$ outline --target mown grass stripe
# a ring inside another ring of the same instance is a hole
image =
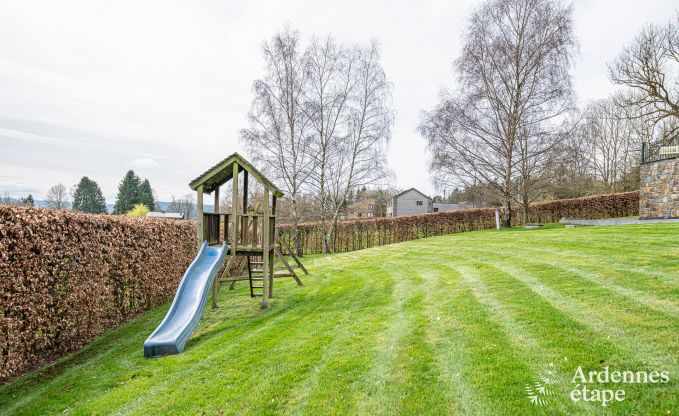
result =
[[[675,317],[638,303],[636,307],[632,306],[629,300],[603,287],[590,284],[589,280],[567,273],[563,274],[563,270],[543,264],[534,264],[529,256],[509,256],[494,254],[492,260],[486,258],[486,262],[508,272],[513,276],[520,274],[528,276],[547,284],[565,299],[567,304],[573,307],[577,305],[587,313],[618,333],[620,337],[627,339],[633,336],[642,336],[646,339],[642,348],[649,356],[658,354],[665,355],[676,366],[677,360],[675,351],[679,351],[679,320]],[[520,264],[520,268],[515,267]]]
[[[667,315],[671,315],[670,319],[679,317],[679,305],[666,298],[659,298],[649,290],[661,290],[665,291],[669,290],[668,286],[663,284],[653,288],[646,287],[645,290],[640,290],[621,285],[611,282],[612,278],[605,278],[594,266],[590,266],[588,271],[580,267],[569,266],[553,259],[542,257],[538,258],[531,252],[527,250],[517,250],[509,248],[500,253],[496,250],[488,249],[474,249],[475,253],[483,252],[490,258],[496,258],[501,257],[507,260],[515,260],[519,259],[521,263],[537,268],[547,265],[552,268],[591,282],[596,285],[606,289],[631,301]],[[615,278],[621,279],[620,274],[614,274]],[[627,284],[632,278],[624,280]],[[596,259],[592,259],[592,263],[596,263]],[[677,290],[679,295],[679,286]]]
[[[635,337],[613,320],[605,320],[599,316],[601,309],[591,307],[575,298],[561,294],[557,291],[543,282],[535,275],[526,270],[512,266],[506,263],[492,262],[493,266],[530,287],[534,292],[548,301],[557,309],[569,315],[579,322],[589,327],[602,336],[614,338],[616,344],[625,349],[629,354],[637,356],[644,362],[652,366],[670,365],[669,369],[673,372],[677,371],[677,361],[676,356],[664,351],[658,345],[651,345],[647,342],[637,342],[638,338]]]
[[[434,358],[439,368],[439,374],[438,385],[446,390],[444,394],[449,399],[443,414],[483,415],[491,413],[484,395],[476,390],[462,375],[464,369],[469,367],[469,342],[464,333],[458,330],[459,324],[455,323],[455,316],[449,312],[451,295],[458,291],[461,280],[459,274],[455,271],[447,268],[442,271],[440,267],[435,266],[417,271],[430,289],[425,293],[428,301],[425,305],[425,313],[431,318],[427,333],[427,339],[434,353]]]

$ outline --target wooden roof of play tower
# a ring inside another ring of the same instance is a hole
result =
[[[246,171],[255,178],[264,186],[270,190],[275,197],[279,198],[283,196],[283,192],[264,176],[263,174],[237,153],[234,153],[216,164],[201,175],[190,182],[190,186],[192,190],[197,190],[201,184],[203,187],[203,192],[211,194],[214,190],[228,181],[233,178],[233,171],[232,167],[234,163],[238,163],[238,172]]]

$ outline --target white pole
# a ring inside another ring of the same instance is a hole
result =
[[[497,208],[495,208],[495,215],[496,229],[499,230],[500,230],[500,222],[499,209]]]

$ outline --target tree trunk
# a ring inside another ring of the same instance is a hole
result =
[[[503,186],[503,226],[507,228],[511,228],[511,152],[509,152],[509,156],[507,158],[505,169],[505,176]]]
[[[503,217],[502,222],[504,227],[509,228],[511,227],[511,197],[509,193],[505,192],[504,196],[503,207]]]
[[[293,240],[294,248],[296,255],[301,256],[303,255],[300,239],[299,226],[299,218],[297,210],[297,205],[296,194],[291,197],[292,212],[293,232]]]

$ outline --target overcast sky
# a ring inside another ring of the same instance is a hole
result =
[[[248,154],[238,141],[237,131],[246,125],[246,116],[251,104],[251,82],[262,74],[261,43],[286,24],[299,30],[303,36],[333,34],[340,42],[365,43],[376,38],[382,47],[382,63],[393,86],[395,120],[388,158],[399,188],[415,187],[434,195],[427,168],[425,143],[416,131],[421,112],[434,106],[442,87],[454,88],[452,63],[460,51],[460,38],[468,17],[479,1],[271,1],[98,1],[0,1],[0,193],[9,192],[16,197],[30,193],[41,200],[50,186],[60,182],[70,188],[85,174],[99,183],[109,204],[114,201],[118,182],[129,168],[148,178],[162,201],[189,192],[188,182],[213,164],[234,151]],[[574,68],[576,91],[581,102],[606,96],[612,91],[605,67],[647,22],[666,23],[679,9],[675,0],[576,0],[574,18],[581,49]]]

